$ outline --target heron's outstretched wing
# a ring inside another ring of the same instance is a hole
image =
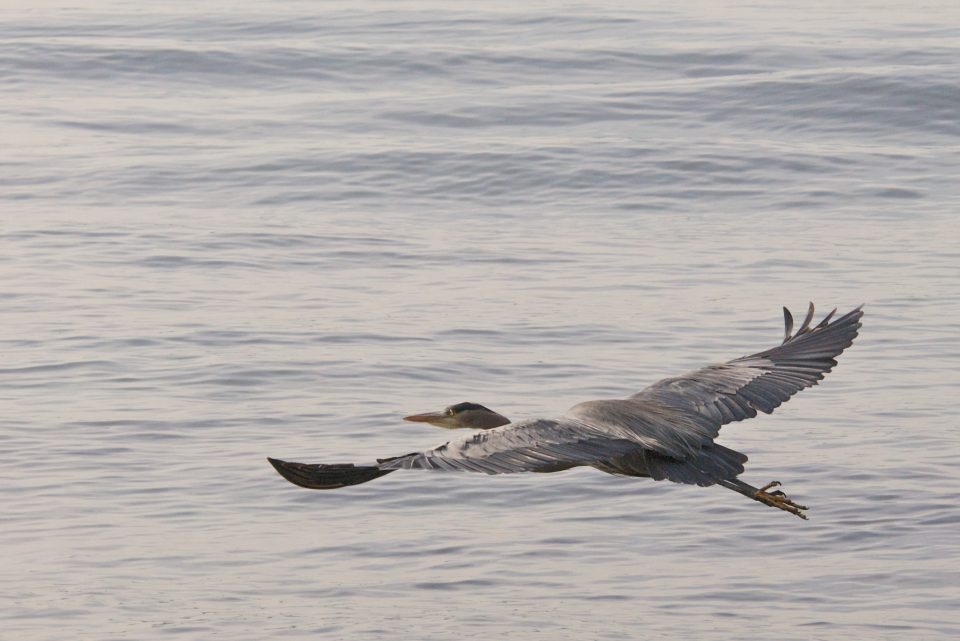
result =
[[[814,327],[810,327],[815,308],[811,302],[806,318],[796,333],[792,335],[793,317],[785,307],[785,339],[781,345],[762,352],[698,370],[679,377],[664,379],[631,396],[630,400],[654,403],[682,411],[693,411],[709,419],[716,427],[756,416],[757,411],[769,413],[800,390],[817,384],[836,364],[835,358],[851,345],[861,326],[862,306],[831,322],[835,309]]]
[[[634,441],[616,438],[582,424],[562,419],[535,419],[513,423],[454,440],[428,451],[380,461],[378,467],[382,470],[407,469],[431,469],[479,472],[495,474],[535,471],[557,471],[580,465],[585,465],[630,453],[641,447]]]

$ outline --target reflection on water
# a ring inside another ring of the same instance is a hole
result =
[[[50,4],[10,12],[0,32],[5,109],[0,271],[3,528],[2,630],[18,639],[187,637],[620,639],[629,636],[759,639],[954,638],[957,632],[958,484],[955,414],[960,298],[957,276],[957,35],[950,2],[907,16],[886,6],[641,10],[485,4],[468,10],[370,2],[353,9],[248,3],[137,10],[107,1],[84,13]],[[339,492],[310,492],[287,485],[266,463],[265,456],[325,462],[363,461],[437,445],[451,435],[399,417],[469,399],[516,418],[556,413],[584,399],[625,396],[661,377],[772,346],[781,339],[780,305],[802,308],[810,299],[822,309],[867,304],[862,335],[822,386],[804,392],[771,416],[724,427],[720,442],[749,454],[748,482],[778,479],[811,510],[809,523],[754,504],[731,492],[611,477],[588,469],[510,477],[401,473]]]

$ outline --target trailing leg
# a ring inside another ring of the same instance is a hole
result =
[[[804,512],[808,507],[796,503],[789,499],[785,493],[779,490],[769,491],[773,488],[781,485],[779,481],[774,481],[760,488],[754,487],[738,479],[718,481],[720,485],[762,503],[791,513],[805,520],[808,518]]]

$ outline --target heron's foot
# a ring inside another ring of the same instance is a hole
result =
[[[771,488],[780,486],[781,482],[774,481],[757,490],[754,497],[758,501],[770,506],[789,512],[805,520],[808,518],[804,512],[808,508],[793,501],[783,492],[779,490],[769,491]]]

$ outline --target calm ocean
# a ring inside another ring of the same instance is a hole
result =
[[[960,126],[960,6],[954,0],[922,2],[670,3],[183,1],[163,2],[0,2],[0,637],[17,641],[198,639],[509,640],[691,639],[701,641],[918,640],[960,639]],[[809,523],[724,490],[612,477],[587,468],[549,475],[398,474],[339,492],[310,492],[285,483],[265,461],[267,456],[310,462],[361,462],[433,447],[452,434],[399,418],[469,399],[514,418],[556,414],[584,399],[625,396],[662,377],[771,347],[782,339],[781,304],[801,315],[810,299],[824,312],[867,304],[861,336],[826,380],[769,416],[726,426],[719,442],[749,454],[748,483],[780,480],[793,498],[811,507]]]

